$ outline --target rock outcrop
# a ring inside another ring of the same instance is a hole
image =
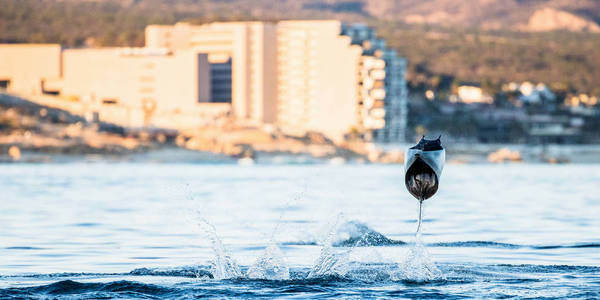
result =
[[[535,11],[531,16],[527,25],[522,28],[528,31],[538,32],[543,31],[566,30],[575,32],[584,31],[596,33],[600,33],[600,26],[596,23],[571,13],[551,8],[543,8]]]

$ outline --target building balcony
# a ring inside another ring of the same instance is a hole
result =
[[[368,69],[384,69],[385,67],[385,61],[371,56],[363,56],[362,62],[363,66],[364,67]]]
[[[384,89],[374,89],[370,91],[370,96],[374,98],[375,99],[385,99],[386,93]]]
[[[385,109],[383,108],[375,108],[370,110],[370,114],[369,114],[372,118],[377,119],[382,119],[385,117],[386,113]]]
[[[385,127],[385,121],[384,119],[366,118],[365,118],[363,123],[366,129],[380,129]]]
[[[374,69],[369,72],[369,77],[373,79],[374,80],[384,80],[386,77],[386,72],[382,69]]]
[[[374,99],[370,97],[365,97],[363,101],[363,107],[367,109],[369,109],[373,107],[375,103],[375,99]]]
[[[367,89],[371,89],[374,85],[375,81],[373,79],[366,77],[368,78],[364,78],[363,83],[363,87]]]

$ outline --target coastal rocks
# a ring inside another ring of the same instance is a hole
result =
[[[8,150],[8,154],[13,161],[18,161],[21,157],[21,152],[19,148],[19,147],[12,145]]]
[[[523,29],[534,32],[539,31],[567,30],[576,32],[583,31],[587,31],[595,33],[600,32],[600,26],[595,22],[571,13],[546,7],[535,11],[531,16],[528,23]]]
[[[512,162],[518,162],[522,161],[521,155],[519,151],[512,151],[506,148],[502,148],[498,150],[489,154],[487,158],[489,162],[495,163]]]
[[[48,161],[53,155],[74,155],[79,156],[91,154],[97,155],[119,155],[142,152],[154,148],[155,141],[113,132],[109,130],[107,124],[86,123],[82,120],[55,109],[41,107],[24,101],[15,100],[8,103],[5,96],[0,103],[0,160],[4,162],[11,162],[18,161],[31,162]]]
[[[322,134],[311,132],[301,136],[291,136],[272,129],[268,131],[258,127],[236,127],[232,126],[226,128],[218,127],[203,128],[191,131],[182,132],[176,139],[176,144],[189,150],[210,152],[222,154],[236,158],[250,158],[255,159],[263,157],[272,157],[280,155],[307,156],[319,159],[341,158],[345,161],[360,160],[366,161],[367,157],[366,149],[354,145],[350,146],[346,144],[337,145]]]
[[[259,162],[328,162],[332,164],[359,163],[403,163],[403,151],[389,151],[378,148],[372,144],[357,140],[335,142],[318,132],[307,132],[301,135],[289,135],[273,126],[240,125],[233,121],[223,124],[175,132],[157,129],[128,129],[108,123],[90,122],[61,110],[35,104],[19,98],[0,94],[0,153],[2,161],[42,161],[52,160],[56,155],[69,156],[81,156],[92,155],[116,157],[124,157],[157,149],[177,148],[237,159],[244,159]],[[9,156],[9,149],[13,146],[20,151],[13,150]]]

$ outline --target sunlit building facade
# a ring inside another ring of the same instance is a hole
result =
[[[373,29],[363,25],[347,25],[335,20],[289,21],[274,22],[220,22],[198,25],[183,23],[172,25],[151,25],[146,28],[146,46],[142,48],[96,48],[62,49],[60,45],[0,45],[0,88],[29,95],[54,95],[69,101],[64,107],[80,107],[86,113],[97,114],[94,118],[130,127],[151,126],[177,129],[190,128],[201,123],[194,119],[198,112],[226,106],[238,123],[253,126],[274,125],[288,135],[303,135],[309,132],[319,132],[338,142],[350,137],[379,142],[403,142],[406,117],[405,61],[376,36]]]
[[[44,81],[49,78],[60,78],[62,71],[62,66],[61,62],[62,56],[62,49],[60,45],[54,44],[0,44],[0,89],[15,92],[31,94],[42,94],[44,87]]]
[[[321,132],[336,140],[344,139],[351,133],[355,133],[367,140],[382,142],[403,142],[406,123],[406,106],[405,61],[385,45],[385,41],[377,38],[373,29],[362,25],[346,25],[336,20],[310,20],[312,21],[241,22],[214,23],[199,25],[180,23],[173,25],[151,25],[146,28],[146,46],[150,48],[189,49],[208,54],[211,71],[212,102],[231,102],[233,112],[238,119],[260,124],[275,124],[288,134],[302,134],[308,131]]]
[[[62,77],[54,82],[50,81],[47,87],[56,90],[65,96],[99,101],[106,104],[121,104],[131,107],[141,107],[147,109],[158,108],[168,110],[178,109],[183,110],[191,108],[198,103],[209,102],[211,98],[209,68],[206,54],[197,53],[189,50],[181,50],[171,53],[164,49],[116,48],[100,48],[96,49],[68,49],[63,51],[62,62]]]
[[[274,123],[276,118],[277,78],[276,31],[276,24],[267,22],[228,22],[224,23],[213,23],[201,25],[193,25],[186,23],[178,23],[174,25],[151,25],[146,28],[146,48],[188,49],[207,54],[211,67],[213,97],[211,101],[231,103],[234,114],[240,120],[246,120],[256,124],[267,123]]]
[[[173,51],[165,49],[133,48],[96,48],[62,49],[60,45],[52,44],[0,44],[0,81],[4,90],[11,93],[22,95],[34,101],[48,100],[50,96],[55,96],[56,100],[51,102],[71,112],[82,115],[90,120],[109,122],[132,128],[155,127],[179,129],[192,128],[201,124],[188,116],[201,116],[201,111],[214,110],[213,107],[202,106],[211,102],[211,87],[210,68],[207,55],[188,49]]]
[[[372,139],[379,142],[404,142],[407,118],[407,90],[405,78],[406,68],[406,61],[393,50],[387,47],[386,41],[377,37],[374,29],[362,24],[344,24],[340,34],[351,37],[353,45],[360,45],[363,50],[363,65],[368,68],[367,75],[359,85],[370,90],[370,92],[363,92],[361,104],[361,112],[366,123],[376,123],[372,132]],[[378,118],[383,115],[384,124],[378,123]],[[381,66],[383,61],[383,69]]]
[[[359,64],[361,53],[360,47],[354,47],[350,45],[350,38],[339,35],[340,29],[340,23],[336,21],[283,21],[278,24],[277,54],[278,58],[278,99],[277,124],[286,132],[293,134],[302,134],[307,131],[325,132],[330,138],[339,140],[354,129],[358,129],[360,122],[358,112],[358,102],[357,85],[359,78]]]

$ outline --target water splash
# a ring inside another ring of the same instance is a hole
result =
[[[392,274],[392,278],[396,280],[405,280],[421,282],[438,280],[442,280],[445,278],[443,274],[431,259],[427,250],[423,243],[421,241],[417,241],[410,249],[408,254],[404,261],[399,266],[399,271]]]
[[[384,236],[371,229],[364,224],[354,221],[344,222],[344,214],[339,214],[321,243],[322,247],[318,258],[307,275],[308,279],[328,277],[341,277],[366,281],[374,281],[387,278],[394,280],[427,281],[443,279],[443,275],[430,258],[428,253],[421,239],[421,227],[423,207],[421,205],[419,215],[419,223],[415,239],[415,243],[411,248],[407,257],[401,264],[392,264],[381,257],[375,246],[383,244],[392,244]],[[217,234],[214,226],[204,218],[200,216],[199,224],[211,242],[215,257],[210,262],[209,271],[213,278],[218,280],[236,278],[243,278],[273,280],[290,280],[290,269],[279,246],[274,242],[274,236],[278,226],[273,232],[269,245],[244,274],[236,262],[229,254]],[[344,245],[338,245],[340,239],[345,241]]]
[[[246,274],[247,278],[256,279],[281,280],[286,280],[290,279],[290,272],[281,250],[276,244],[272,243],[267,247],[263,253],[257,260],[248,270]]]
[[[204,218],[200,217],[200,221],[199,223],[200,227],[204,229],[206,235],[211,242],[211,245],[215,256],[210,262],[210,272],[214,279],[223,280],[221,279],[241,278],[243,275],[237,263],[229,254],[217,234],[214,226]]]
[[[214,279],[221,280],[225,279],[238,278],[266,279],[271,280],[286,280],[290,278],[289,268],[280,249],[275,243],[271,243],[253,265],[249,268],[244,276],[237,262],[231,257],[218,236],[215,227],[204,218],[200,218],[200,225],[204,230],[211,243],[214,254],[214,258],[209,262],[209,271]]]
[[[323,241],[321,250],[318,258],[315,262],[313,267],[306,278],[314,278],[330,276],[337,276],[342,277],[346,275],[350,269],[349,260],[349,255],[352,250],[339,250],[333,249],[332,243],[337,234],[340,225],[344,217],[342,213],[337,216],[336,220],[329,230],[324,241]]]
[[[416,235],[415,233],[416,240],[420,241],[421,240],[421,236],[423,212],[423,201],[425,200],[420,200],[419,203],[419,208],[418,221]]]
[[[310,278],[308,279],[331,276],[344,277],[350,270],[350,265],[349,256],[350,250],[341,251],[337,251],[330,246],[323,246],[320,253],[319,257],[316,261],[313,267],[306,278]]]
[[[419,201],[419,211],[417,229],[415,236],[415,243],[411,247],[407,256],[399,266],[399,271],[391,273],[391,277],[396,280],[405,280],[421,282],[427,281],[440,280],[445,278],[443,274],[431,259],[427,250],[422,240],[422,222],[424,206],[423,201]]]
[[[126,275],[143,276],[156,276],[177,277],[181,277],[194,278],[206,280],[211,278],[212,274],[208,271],[202,267],[196,266],[183,266],[185,267],[169,268],[138,268],[131,271]]]
[[[284,204],[285,209],[281,212],[273,230],[268,245],[269,245],[262,254],[248,270],[246,274],[247,278],[256,279],[281,280],[286,280],[290,279],[289,267],[280,248],[275,241],[276,234],[280,231],[280,227],[283,222],[283,218],[287,210],[291,205],[296,203],[305,195],[306,187],[305,190],[297,194],[290,200]]]
[[[365,224],[357,221],[348,221],[339,226],[336,232],[336,236],[332,243],[336,247],[365,247],[378,246],[401,245],[406,243],[399,240],[393,240],[374,230]]]

